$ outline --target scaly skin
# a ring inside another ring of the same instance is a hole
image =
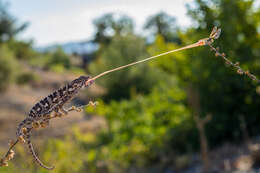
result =
[[[31,130],[34,128],[44,127],[48,126],[50,119],[53,118],[50,114],[54,112],[54,117],[60,117],[67,114],[68,112],[63,106],[67,103],[73,98],[74,98],[81,88],[84,88],[90,86],[93,82],[93,80],[91,80],[90,76],[81,76],[68,84],[60,88],[49,95],[34,105],[30,111],[28,116],[18,125],[17,132],[16,132],[18,139],[24,143],[27,141],[27,144],[30,151],[36,162],[42,167],[49,170],[51,170],[55,167],[51,167],[45,166],[37,156],[34,151],[33,146],[30,139],[31,134]],[[68,110],[77,110],[76,108],[72,109],[71,108]]]

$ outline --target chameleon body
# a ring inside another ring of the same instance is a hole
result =
[[[42,167],[50,170],[54,168],[55,167],[48,167],[43,164],[37,156],[34,151],[33,146],[30,139],[31,133],[32,128],[37,128],[36,125],[44,127],[46,125],[48,125],[51,117],[51,113],[53,113],[54,111],[55,116],[61,116],[68,113],[68,111],[64,109],[64,105],[74,97],[76,96],[80,89],[85,88],[91,85],[94,81],[95,80],[91,80],[90,76],[80,76],[80,77],[76,79],[64,86],[55,91],[34,105],[30,111],[29,114],[18,126],[16,134],[18,138],[23,140],[24,142],[27,141],[27,143],[29,150],[34,158],[35,161]]]

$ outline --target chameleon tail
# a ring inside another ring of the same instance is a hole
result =
[[[42,167],[49,170],[53,170],[54,168],[54,166],[51,167],[45,166],[37,156],[34,150],[32,143],[30,139],[30,134],[27,134],[26,137],[27,138],[27,142],[29,150],[31,153],[35,161]]]

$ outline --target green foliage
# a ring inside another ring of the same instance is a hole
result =
[[[141,65],[116,72],[111,75],[108,75],[100,79],[103,86],[107,88],[107,94],[105,100],[128,98],[133,94],[138,93],[148,93],[153,86],[159,78],[163,78],[164,76],[160,71],[156,69],[150,68],[148,64],[141,64]],[[90,65],[90,69],[91,73],[96,74],[100,73],[106,70],[110,69],[136,61],[142,59],[147,56],[146,50],[145,43],[143,39],[137,36],[131,34],[126,36],[115,36],[112,40],[108,47],[104,48],[100,58],[97,59],[94,63]]]
[[[195,133],[194,132],[194,126],[191,115],[184,103],[186,97],[184,91],[179,88],[177,82],[169,82],[172,86],[170,89],[167,85],[163,84],[158,87],[154,88],[150,95],[144,96],[138,96],[131,100],[125,100],[118,102],[113,101],[108,105],[104,105],[101,101],[95,112],[100,115],[104,115],[107,121],[107,129],[102,133],[98,137],[99,142],[97,150],[99,151],[97,156],[98,160],[102,159],[108,166],[109,172],[114,172],[117,167],[125,170],[131,166],[138,167],[142,167],[146,165],[161,164],[163,159],[169,159],[170,163],[175,158],[171,156],[181,151],[187,151],[197,142]],[[93,112],[93,110],[88,107],[87,112]]]
[[[37,52],[32,48],[32,43],[30,42],[19,41],[12,39],[7,42],[8,46],[14,53],[16,58],[18,59],[25,60],[29,60],[36,57],[37,56],[39,56]]]
[[[102,44],[109,44],[113,36],[118,35],[126,35],[133,32],[133,22],[131,18],[125,15],[117,15],[112,13],[108,13],[94,20],[94,24],[96,29],[96,33],[95,36],[94,41],[99,43]]]
[[[39,67],[56,72],[61,72],[61,73],[71,68],[72,68],[76,69],[73,67],[72,66],[69,55],[66,54],[62,49],[63,48],[58,47],[58,48],[53,51],[54,52],[48,52],[39,54],[36,56],[30,59],[29,60],[30,65],[37,67]]]
[[[154,15],[148,18],[144,26],[144,29],[149,30],[152,34],[153,36],[160,35],[168,42],[170,42],[168,41],[180,43],[180,41],[178,37],[176,32],[177,28],[175,25],[176,25],[176,21],[175,17],[173,17],[164,12],[160,12],[160,13]]]
[[[16,83],[21,85],[24,84],[33,83],[38,81],[39,79],[39,77],[35,74],[31,72],[24,72],[24,73],[17,75],[16,79]]]
[[[26,28],[28,24],[26,23],[23,24],[19,26],[18,27],[17,22],[15,18],[9,14],[8,7],[8,5],[1,0],[0,3],[0,42],[3,42],[7,41],[11,39]]]
[[[241,132],[239,116],[244,116],[248,128],[251,134],[255,135],[259,133],[259,127],[254,125],[259,124],[260,120],[258,114],[259,96],[255,91],[255,83],[246,77],[241,76],[231,69],[226,66],[221,59],[214,58],[214,54],[210,53],[208,49],[197,49],[196,53],[192,50],[187,52],[188,61],[187,65],[191,72],[191,76],[182,76],[187,85],[192,85],[199,90],[201,106],[202,116],[208,113],[212,114],[213,118],[206,130],[208,134],[210,143],[216,145],[225,140],[241,140],[242,132]],[[190,8],[189,13],[198,27],[189,30],[183,38],[184,42],[188,43],[192,40],[196,40],[206,35],[214,25],[219,25],[222,29],[222,34],[220,38],[215,44],[221,45],[220,50],[226,54],[234,62],[239,61],[244,69],[250,69],[250,71],[258,76],[260,75],[259,67],[259,37],[257,37],[257,22],[254,11],[252,11],[253,6],[252,1],[232,0],[218,0],[211,3],[205,1],[197,0],[195,8]]]
[[[1,45],[0,48],[0,84],[0,91],[4,91],[12,82],[14,82],[17,66],[18,65],[16,60],[13,55],[14,54],[10,51],[6,45]]]
[[[188,66],[189,62],[187,56],[182,52],[177,52],[175,53],[166,55],[160,59],[154,61],[150,63],[152,67],[155,67],[160,69],[166,73],[172,75],[181,76],[185,75],[190,77],[191,75],[191,73],[188,68],[190,67]],[[173,43],[169,43],[165,42],[164,37],[160,35],[157,35],[155,40],[153,44],[149,46],[148,47],[147,49],[150,54],[151,55],[155,55],[161,52],[165,52],[179,48],[179,46],[177,44]]]
[[[71,67],[71,63],[69,57],[62,49],[63,48],[57,48],[48,58],[46,66],[49,68],[52,68],[52,66],[57,66],[61,67],[61,66],[67,69]]]

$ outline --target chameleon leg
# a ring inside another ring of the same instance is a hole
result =
[[[67,113],[66,114],[65,110],[64,110],[59,109],[55,111],[54,114],[54,119],[56,117],[60,117],[60,118],[66,115]]]
[[[67,111],[67,112],[74,111],[81,112],[83,110],[82,107],[83,106],[78,107],[74,106],[71,106]]]
[[[79,107],[73,106],[68,109],[67,112],[74,111],[74,110],[78,112],[81,112],[82,111],[84,107],[89,106],[93,106],[94,107],[99,103],[97,102],[88,101],[90,102],[86,105],[80,106]]]
[[[65,115],[66,115],[70,112],[63,107],[63,106],[60,108],[60,111]]]
[[[40,125],[43,129],[44,128],[48,126],[49,126],[50,118],[51,120],[51,115],[49,114],[47,114],[42,117],[44,118],[40,121]]]

